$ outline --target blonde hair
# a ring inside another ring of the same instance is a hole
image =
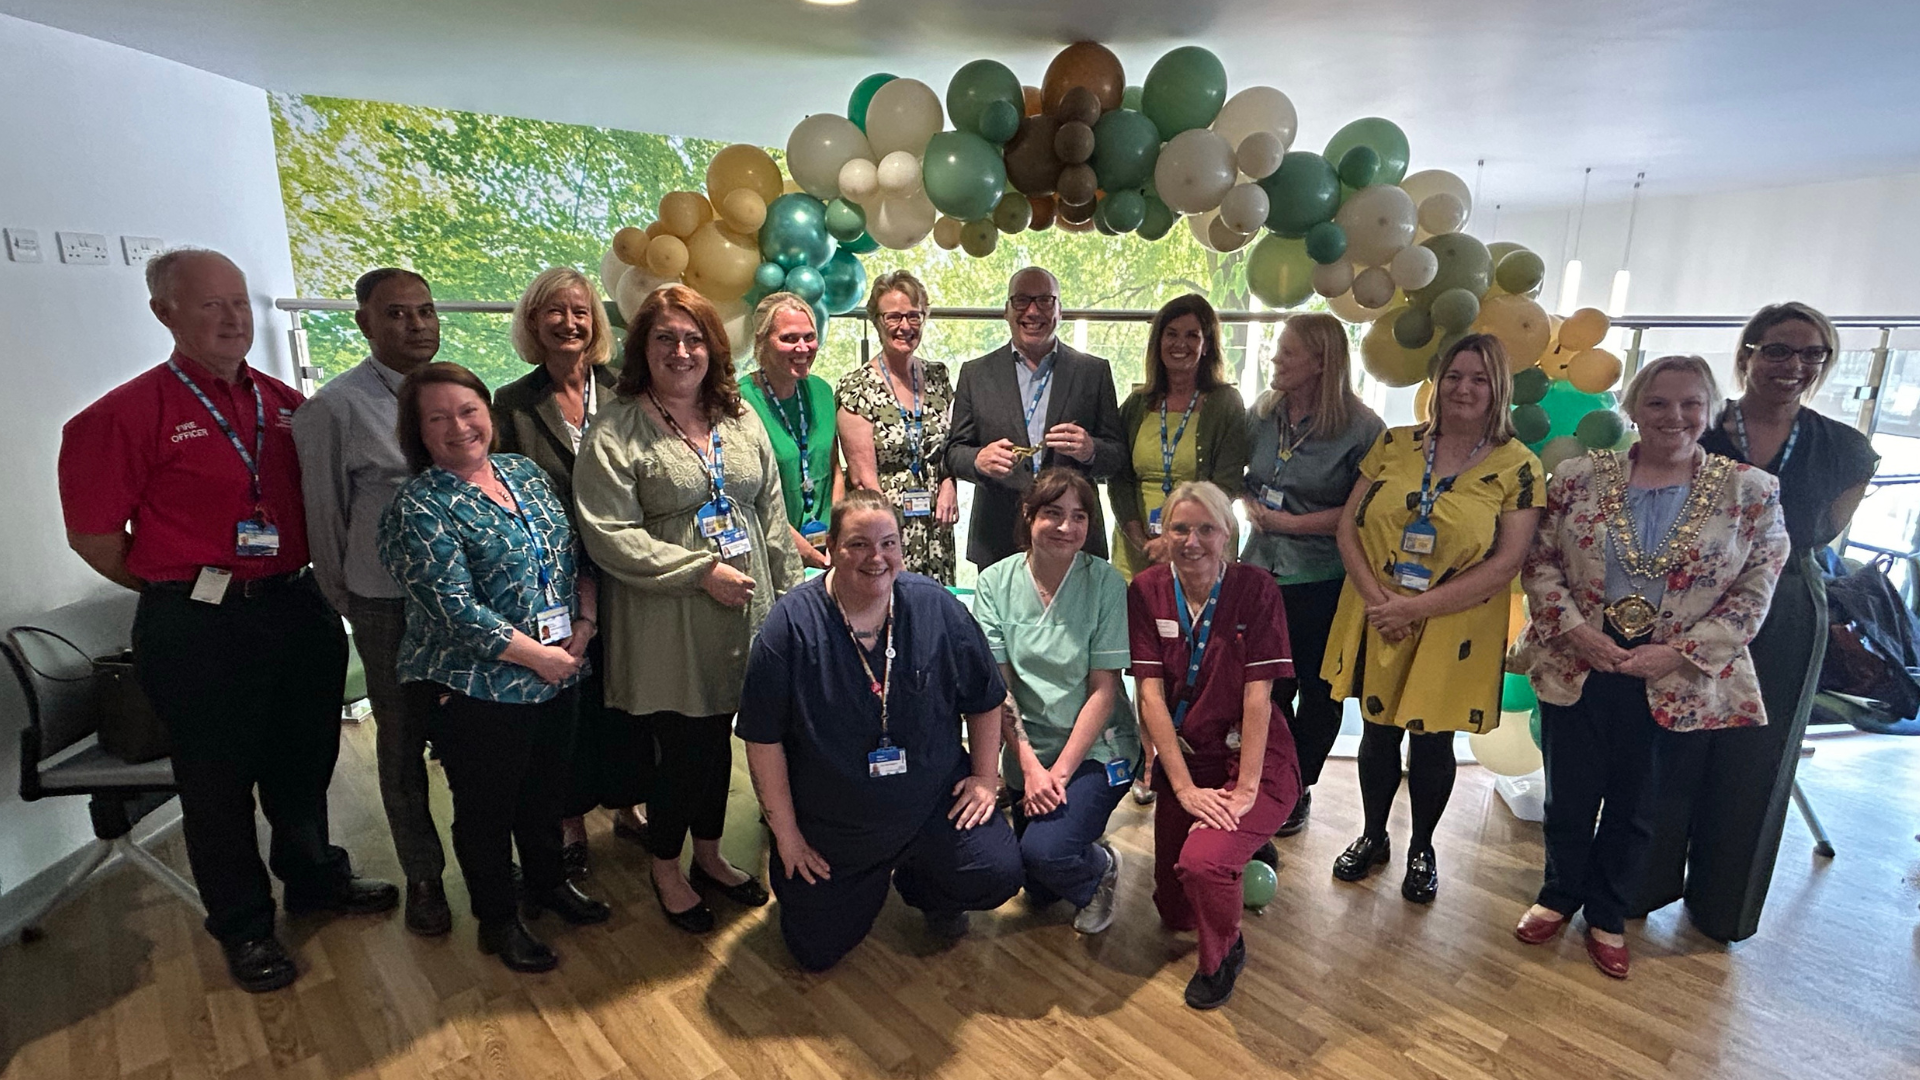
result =
[[[1319,356],[1322,365],[1312,413],[1310,437],[1318,439],[1330,438],[1345,431],[1350,423],[1359,401],[1351,386],[1351,367],[1349,341],[1344,324],[1333,315],[1316,312],[1293,315],[1285,321],[1283,329],[1295,332],[1309,351]],[[1261,419],[1273,417],[1286,395],[1270,387],[1257,398],[1254,405],[1255,415]],[[1277,365],[1278,340],[1272,362]]]
[[[1484,434],[1490,444],[1504,444],[1515,436],[1511,416],[1512,384],[1505,348],[1496,336],[1482,333],[1465,335],[1441,353],[1433,370],[1432,380],[1435,385],[1434,398],[1439,396],[1439,383],[1461,354],[1472,351],[1481,357],[1490,387],[1489,414],[1485,422]],[[1439,433],[1439,410],[1429,403],[1432,431]]]
[[[1232,511],[1231,500],[1221,488],[1209,481],[1188,481],[1180,484],[1169,494],[1162,508],[1161,517],[1162,522],[1170,522],[1176,507],[1185,501],[1199,503],[1229,535],[1224,555],[1226,562],[1236,561],[1240,543],[1238,523]]]
[[[1734,357],[1734,385],[1744,391],[1747,386],[1749,360],[1766,332],[1781,324],[1796,320],[1808,323],[1818,331],[1829,350],[1828,362],[1823,365],[1802,396],[1803,401],[1812,400],[1835,366],[1840,344],[1837,330],[1829,318],[1812,306],[1796,301],[1789,301],[1764,307],[1754,314],[1742,329]]]
[[[764,368],[775,318],[780,311],[796,311],[804,314],[811,326],[816,319],[812,307],[794,293],[780,290],[768,295],[755,306],[752,319],[753,332],[752,337],[753,353],[757,365]],[[814,326],[817,335],[820,328]]]
[[[1620,411],[1630,418],[1637,409],[1653,380],[1660,374],[1676,371],[1691,374],[1700,379],[1706,388],[1708,405],[1717,409],[1720,398],[1720,392],[1717,380],[1706,360],[1698,355],[1667,355],[1652,361],[1641,368],[1627,386],[1621,400]]]
[[[545,363],[545,350],[539,340],[535,321],[537,314],[560,292],[569,288],[580,288],[587,299],[592,313],[592,336],[587,345],[586,356],[590,366],[601,366],[610,360],[613,346],[611,325],[596,286],[584,274],[570,267],[554,267],[536,276],[516,303],[511,319],[511,339],[517,354],[528,364],[540,365]]]
[[[904,270],[894,270],[875,279],[870,290],[865,310],[871,324],[877,328],[881,326],[880,300],[890,292],[900,292],[906,295],[919,311],[926,312],[930,305],[930,296],[924,284],[911,272]]]

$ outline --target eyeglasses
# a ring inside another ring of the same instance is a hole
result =
[[[1035,307],[1042,311],[1052,310],[1057,304],[1059,299],[1058,295],[1044,294],[1015,294],[1009,297],[1009,303],[1014,309],[1023,311]]]
[[[1748,348],[1769,363],[1784,364],[1797,358],[1803,365],[1816,367],[1824,365],[1832,356],[1834,350],[1824,345],[1814,345],[1798,349],[1778,342],[1758,345],[1749,345]]]
[[[926,316],[925,312],[911,311],[909,312],[892,312],[882,313],[881,320],[885,325],[892,328],[911,327],[920,327],[924,323]]]

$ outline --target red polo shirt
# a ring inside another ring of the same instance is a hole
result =
[[[69,421],[64,428],[58,470],[64,518],[68,531],[87,534],[117,533],[131,523],[133,540],[126,562],[129,573],[146,581],[189,581],[205,566],[224,567],[240,580],[297,571],[309,561],[299,469],[291,429],[292,415],[304,397],[283,383],[242,363],[237,384],[229,384],[201,365],[176,353],[173,360],[224,416],[251,454],[255,446],[255,404],[251,387],[259,387],[267,428],[261,467],[262,511],[279,530],[279,554],[267,558],[236,555],[236,525],[252,516],[251,475],[236,448],[195,394],[164,363],[117,387]]]

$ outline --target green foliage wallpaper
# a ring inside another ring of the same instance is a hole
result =
[[[649,223],[661,196],[673,190],[702,190],[706,163],[723,142],[357,100],[275,94],[271,105],[297,285],[304,297],[349,298],[357,275],[378,265],[406,265],[429,279],[438,299],[514,301],[530,278],[551,265],[573,265],[597,280],[601,258],[616,228]],[[1201,247],[1183,226],[1161,241],[1044,231],[1003,237],[995,254],[981,260],[925,242],[909,252],[878,250],[864,257],[870,278],[899,267],[911,270],[927,284],[936,306],[1001,306],[1010,273],[1031,263],[1054,270],[1070,307],[1151,308],[1186,292],[1200,291],[1222,308],[1246,308],[1244,252],[1222,255]],[[444,314],[442,358],[468,365],[494,386],[523,374],[501,314]],[[1146,327],[1138,323],[1093,322],[1084,329],[1086,348],[1113,361],[1121,394],[1140,378]],[[347,314],[305,315],[313,361],[329,376],[364,357],[364,344]],[[922,355],[955,365],[1006,341],[1003,323],[949,321],[931,325]],[[831,380],[859,361],[864,321],[835,318],[818,369]],[[1243,330],[1236,333],[1229,360],[1238,370],[1246,344]],[[1068,326],[1062,335],[1073,342],[1079,329]]]

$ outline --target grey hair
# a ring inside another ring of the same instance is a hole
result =
[[[237,265],[223,253],[212,249],[188,246],[169,249],[147,262],[144,273],[149,295],[152,300],[171,303],[173,290],[180,268],[185,264],[201,257],[214,257],[226,262],[238,269]]]

